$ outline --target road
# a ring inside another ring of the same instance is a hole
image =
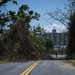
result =
[[[29,62],[20,62],[12,63],[12,62],[4,64],[0,64],[0,75],[19,75],[26,69],[34,63],[36,61],[31,61]]]
[[[65,57],[67,55],[61,54],[63,55],[58,54],[57,57],[56,56],[55,54],[50,55],[55,58],[59,58]]]
[[[65,60],[41,60],[41,62],[28,74],[31,75],[75,75],[75,68],[71,65],[66,63]],[[31,65],[36,61],[30,61],[28,62],[24,62],[12,63],[0,64],[0,75],[19,75]]]

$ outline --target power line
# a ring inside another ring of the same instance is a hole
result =
[[[62,31],[54,26],[53,25],[52,23],[51,23],[43,17],[44,20],[52,26],[54,27],[52,28],[56,28],[58,31]]]

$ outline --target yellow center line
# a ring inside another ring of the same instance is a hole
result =
[[[37,64],[38,66],[38,63],[42,60],[38,60],[40,61],[37,61],[33,64],[27,69],[23,72],[19,75],[27,75],[34,69]]]

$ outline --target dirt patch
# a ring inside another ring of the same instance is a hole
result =
[[[61,68],[71,69],[75,69],[75,67],[70,63],[67,62],[69,61],[62,61],[64,62],[60,61],[59,62]]]

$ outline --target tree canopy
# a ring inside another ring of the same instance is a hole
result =
[[[46,42],[45,39],[41,39],[37,36],[39,35],[43,35],[45,34],[45,30],[38,25],[36,28],[35,26],[31,29],[30,21],[31,22],[33,20],[39,20],[40,14],[39,15],[36,11],[35,13],[33,10],[32,11],[28,5],[21,5],[23,6],[19,7],[18,12],[10,10],[9,11],[4,13],[4,11],[3,13],[1,9],[0,12],[1,10],[0,15],[0,60],[5,60],[3,59],[11,61],[19,60],[18,61],[20,60],[25,61],[23,60],[34,59],[38,59],[43,58],[44,55],[45,57],[46,58],[48,56],[50,55],[45,55],[46,54],[50,51],[46,51],[46,45],[45,47]],[[1,0],[0,5],[2,7],[8,3],[6,2],[10,2],[11,1],[12,3],[19,4],[15,1],[17,0]],[[6,25],[6,30],[4,30],[4,28]],[[50,46],[51,48],[51,45]]]

